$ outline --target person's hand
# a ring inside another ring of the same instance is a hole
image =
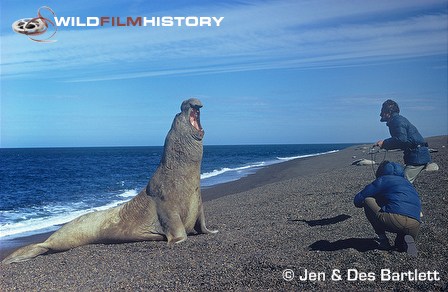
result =
[[[375,146],[379,146],[381,149],[384,141],[385,140],[380,140],[376,142]]]

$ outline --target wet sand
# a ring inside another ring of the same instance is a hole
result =
[[[381,291],[388,290],[435,291],[448,289],[448,272],[446,266],[448,259],[448,193],[448,161],[447,136],[427,138],[431,148],[438,149],[431,157],[440,167],[439,171],[421,173],[414,184],[421,197],[424,217],[418,241],[419,257],[413,258],[404,253],[380,251],[373,240],[374,233],[362,210],[354,207],[353,196],[374,179],[372,166],[351,166],[352,161],[361,158],[371,159],[364,147],[354,146],[335,153],[290,161],[264,168],[245,178],[203,190],[205,212],[209,229],[219,229],[219,234],[189,236],[188,240],[171,248],[163,242],[143,242],[120,244],[99,244],[80,247],[69,251],[41,256],[27,262],[0,266],[0,291],[58,290],[79,291],[130,290],[167,290],[171,291],[212,290],[284,290],[288,291],[337,290]],[[385,159],[402,162],[402,152],[387,152]],[[41,240],[46,234],[23,239],[19,244]],[[287,268],[294,273],[294,278],[285,280],[282,275]],[[375,156],[377,162],[381,162],[386,154],[380,153]],[[419,279],[412,279],[416,272]]]

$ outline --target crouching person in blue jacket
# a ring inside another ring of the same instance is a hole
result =
[[[355,206],[361,208],[363,207],[367,218],[378,236],[379,246],[382,249],[388,250],[392,248],[386,235],[386,231],[397,234],[395,241],[395,249],[401,252],[405,251],[412,256],[417,256],[417,250],[415,242],[419,233],[421,204],[418,194],[413,186],[404,176],[404,172],[401,165],[393,162],[383,161],[379,166],[376,172],[376,180],[367,186],[353,198]]]

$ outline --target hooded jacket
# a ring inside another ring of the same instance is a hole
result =
[[[377,179],[367,186],[354,197],[354,203],[356,207],[363,207],[365,198],[369,197],[373,197],[381,208],[381,212],[391,213],[403,215],[420,221],[421,203],[417,192],[413,186],[403,175],[404,174],[403,169],[400,164],[389,161],[377,175]]]
[[[383,141],[382,148],[387,150],[398,149],[404,150],[404,162],[408,165],[423,165],[431,162],[428,146],[424,139],[418,131],[416,127],[405,118],[397,113],[394,112],[387,123],[391,137]]]

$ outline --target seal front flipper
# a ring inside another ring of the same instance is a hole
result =
[[[161,224],[163,226],[165,225],[165,232],[168,243],[168,245],[171,245],[175,243],[179,243],[185,241],[187,238],[187,234],[184,226],[180,217],[178,213],[175,213],[171,214],[166,214],[164,221],[166,220],[165,224]]]
[[[3,264],[7,264],[26,261],[34,258],[49,251],[49,248],[43,247],[41,243],[37,244],[32,244],[21,248],[14,252],[2,261]]]

